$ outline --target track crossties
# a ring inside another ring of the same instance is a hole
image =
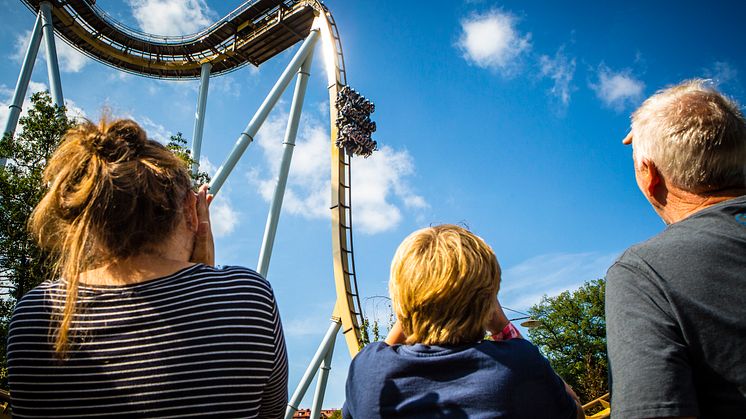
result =
[[[208,28],[196,34],[176,37],[147,34],[125,26],[115,20],[90,0],[53,0],[53,28],[65,41],[84,53],[103,63],[129,72],[157,78],[199,78],[202,63],[212,64],[211,74],[215,75],[232,71],[247,64],[258,66],[306,37],[309,33],[318,7],[316,1],[290,0],[260,0],[248,1]],[[36,13],[39,9],[40,0],[21,0]]]

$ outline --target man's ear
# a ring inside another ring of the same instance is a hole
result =
[[[647,160],[643,160],[640,164],[640,169],[639,171],[641,179],[642,187],[645,193],[650,199],[657,200],[659,189],[663,181],[660,171],[657,168],[654,162]]]
[[[197,198],[195,194],[190,190],[186,195],[184,205],[184,215],[187,222],[187,226],[189,230],[195,233],[198,232],[199,222],[196,205],[197,205]]]

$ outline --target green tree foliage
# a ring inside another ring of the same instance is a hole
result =
[[[37,246],[33,238],[28,234],[26,226],[30,214],[47,189],[42,182],[42,173],[48,159],[57,147],[66,131],[75,123],[65,115],[64,109],[55,106],[47,93],[35,93],[31,99],[32,105],[27,114],[19,120],[20,128],[16,136],[6,135],[0,140],[0,158],[7,159],[8,164],[0,169],[0,296],[0,335],[2,339],[0,351],[2,366],[0,386],[7,388],[5,353],[5,343],[9,320],[16,302],[21,296],[44,280],[48,278],[52,270],[52,265],[46,254]]]
[[[604,307],[605,282],[602,278],[585,283],[580,289],[572,292],[566,291],[555,297],[544,296],[540,303],[528,310],[532,317],[541,321],[542,326],[528,330],[530,340],[539,347],[549,360],[552,367],[576,392],[584,404],[606,393],[608,388],[607,377],[608,372]]]
[[[191,151],[187,146],[187,141],[183,136],[181,132],[177,132],[176,134],[171,136],[166,146],[170,150],[184,161],[190,169],[197,161],[191,156]],[[210,178],[208,174],[204,172],[198,171],[195,173],[190,171],[194,186],[198,186],[204,184],[209,184]]]
[[[47,161],[58,146],[65,132],[76,123],[67,117],[64,109],[53,104],[48,93],[43,92],[32,95],[30,108],[27,115],[19,120],[20,127],[15,136],[7,135],[0,139],[0,157],[8,160],[6,167],[0,167],[0,387],[7,388],[5,348],[9,321],[16,302],[22,295],[50,277],[52,270],[52,263],[27,232],[26,226],[31,213],[46,191],[46,187],[42,182],[42,174]],[[167,147],[184,160],[188,168],[194,163],[181,132],[171,137]],[[209,176],[202,171],[191,175],[195,184],[209,183]]]

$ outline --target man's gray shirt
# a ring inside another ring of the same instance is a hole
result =
[[[704,209],[685,219],[669,226],[660,234],[643,243],[633,246],[619,258],[607,273],[606,306],[608,350],[612,380],[612,412],[614,418],[631,418],[681,416],[698,416],[702,418],[746,418],[746,195]]]

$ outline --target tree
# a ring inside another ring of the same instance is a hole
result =
[[[541,321],[541,326],[528,330],[530,340],[539,347],[548,359],[553,369],[575,390],[582,402],[586,403],[606,393],[608,386],[608,373],[604,308],[605,282],[602,278],[585,283],[581,288],[572,292],[566,291],[555,297],[544,296],[540,303],[529,309],[529,314],[534,318]]]
[[[57,147],[66,131],[75,123],[65,115],[65,110],[54,105],[47,93],[35,93],[31,98],[32,105],[27,114],[19,120],[21,128],[15,137],[9,134],[0,139],[0,158],[7,159],[8,164],[0,169],[0,293],[2,300],[0,307],[1,366],[0,377],[0,386],[7,388],[5,353],[5,344],[9,320],[16,302],[21,296],[44,280],[48,278],[52,271],[52,265],[46,253],[39,249],[35,241],[27,231],[26,226],[30,214],[45,192],[45,188],[42,182],[42,173],[48,159]]]
[[[52,275],[52,263],[47,254],[38,247],[34,239],[28,232],[26,226],[31,213],[47,190],[41,178],[47,161],[56,149],[66,131],[77,122],[65,115],[65,110],[53,104],[47,92],[32,94],[29,113],[19,120],[20,128],[16,135],[5,135],[0,141],[0,157],[8,160],[6,167],[0,167],[0,388],[7,388],[6,343],[9,322],[16,302],[28,291]],[[194,163],[181,132],[171,137],[167,147],[184,161],[189,168]],[[209,183],[209,175],[199,172],[191,175],[195,184]]]

